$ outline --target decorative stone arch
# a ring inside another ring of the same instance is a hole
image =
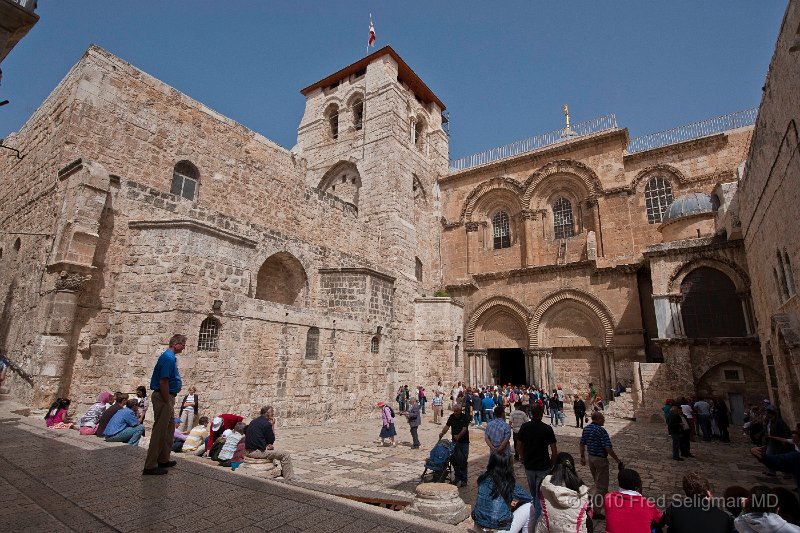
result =
[[[575,289],[560,289],[545,297],[537,307],[531,318],[529,328],[529,334],[532,348],[539,348],[539,329],[542,317],[551,307],[565,300],[573,300],[584,305],[596,314],[602,327],[604,336],[603,341],[603,347],[610,347],[613,343],[614,318],[612,314],[604,304],[603,304],[592,295],[583,291]]]
[[[527,208],[531,208],[531,203],[535,191],[544,180],[553,175],[558,174],[570,174],[575,176],[582,182],[590,197],[599,195],[603,189],[602,183],[595,172],[588,166],[578,161],[572,160],[558,160],[547,164],[539,169],[527,179],[523,187],[524,191],[523,196],[523,205]]]
[[[675,182],[682,185],[686,183],[687,179],[681,171],[671,165],[663,164],[659,164],[644,168],[633,179],[629,187],[630,193],[643,192],[643,188],[650,179],[656,175],[661,175],[666,174],[668,178],[673,186],[673,195]],[[642,190],[638,190],[641,186]]]
[[[529,340],[530,338],[529,329],[528,325],[530,314],[527,308],[522,304],[511,298],[502,296],[495,296],[487,299],[477,306],[474,312],[473,312],[467,325],[466,338],[466,349],[475,348],[475,330],[482,316],[487,313],[498,310],[498,308],[505,310],[508,314],[515,318],[522,327],[524,332],[527,328]]]
[[[467,222],[471,221],[477,205],[486,196],[497,190],[510,192],[514,197],[518,198],[523,194],[523,189],[517,181],[508,177],[497,177],[483,183],[474,188],[466,198],[461,214],[461,222]]]
[[[309,285],[306,270],[301,262],[292,253],[285,251],[280,251],[267,257],[258,270],[255,289],[253,294],[254,298],[286,305],[299,306],[305,306],[308,301]]]
[[[324,174],[317,187],[318,190],[329,193],[354,206],[357,210],[362,183],[357,165],[349,161],[340,160],[332,165]]]
[[[686,276],[695,270],[701,267],[706,267],[718,270],[724,274],[734,283],[737,292],[745,292],[749,290],[750,282],[748,275],[739,265],[725,258],[719,257],[717,258],[700,258],[688,261],[675,269],[671,275],[668,287],[668,293],[676,295],[680,294],[681,290],[681,285]]]

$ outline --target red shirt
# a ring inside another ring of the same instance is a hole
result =
[[[642,496],[618,492],[605,494],[606,533],[650,533],[652,522],[659,523],[662,513],[653,503]]]

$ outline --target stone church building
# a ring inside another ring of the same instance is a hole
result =
[[[609,115],[459,160],[449,160],[446,106],[392,48],[387,46],[300,91],[307,101],[295,144],[289,151],[93,45],[18,133],[4,139],[25,157],[5,154],[0,159],[0,289],[5,297],[0,327],[0,350],[11,361],[8,383],[12,395],[33,406],[43,407],[60,394],[87,405],[101,389],[131,391],[148,381],[154,361],[173,332],[186,332],[190,344],[178,360],[185,385],[195,384],[209,414],[228,411],[249,415],[270,402],[287,422],[358,419],[379,400],[392,400],[399,385],[523,382],[582,393],[592,381],[604,392],[620,381],[632,389],[638,416],[648,418],[667,396],[697,392],[724,398],[739,416],[747,403],[768,397],[789,403],[771,387],[761,340],[771,332],[751,292],[763,275],[747,252],[768,236],[749,244],[738,189],[754,137],[755,109],[635,139]],[[787,254],[796,260],[798,248],[787,239]]]

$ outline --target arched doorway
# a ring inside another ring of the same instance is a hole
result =
[[[527,383],[525,360],[525,351],[528,346],[527,321],[513,309],[502,305],[496,305],[482,313],[476,325],[474,338],[475,348],[486,350],[486,368],[481,371],[483,384],[501,384],[505,383],[522,384]]]
[[[763,372],[749,365],[730,360],[714,366],[705,372],[698,381],[696,386],[697,392],[701,397],[710,397],[723,400],[728,408],[731,415],[731,422],[735,425],[742,425],[745,407],[751,403],[758,404],[763,398],[768,397],[766,382]]]
[[[681,312],[684,329],[687,337],[694,338],[727,337],[745,337],[747,333],[741,300],[736,293],[736,288],[732,280],[722,272],[714,268],[703,266],[693,270],[682,280],[680,288],[683,299],[681,306]]]
[[[606,332],[603,322],[595,311],[583,302],[568,297],[552,304],[544,311],[538,324],[537,339],[540,347],[545,347],[553,354],[545,365],[542,382],[550,389],[560,385],[566,394],[584,393],[589,390],[589,383],[593,383],[605,398],[609,395],[604,392],[610,390],[613,370],[613,359],[608,362],[604,348],[606,344]]]

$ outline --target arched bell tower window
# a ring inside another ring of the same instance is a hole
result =
[[[354,128],[357,130],[361,130],[363,126],[364,100],[359,97],[353,101],[352,107]]]
[[[571,203],[565,197],[559,197],[553,204],[554,235],[556,239],[568,238],[574,236],[573,217]]]
[[[492,217],[494,244],[494,249],[506,248],[510,247],[510,238],[509,219],[508,214],[504,211],[499,211]]]
[[[179,161],[174,168],[171,189],[172,194],[191,200],[195,199],[199,177],[199,173],[196,167],[188,161]]]
[[[339,131],[339,108],[337,104],[332,104],[325,110],[325,119],[327,123],[328,132],[329,136],[333,139],[337,139]]]
[[[650,179],[647,184],[644,191],[647,218],[649,224],[656,224],[662,222],[667,209],[674,199],[671,184],[668,180],[661,176],[657,176]]]

